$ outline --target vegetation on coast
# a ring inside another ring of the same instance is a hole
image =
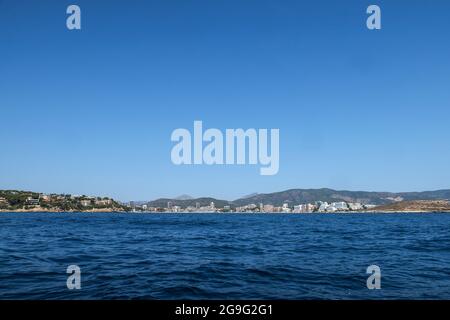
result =
[[[7,190],[0,190],[0,211],[21,211],[25,212],[30,211],[47,211],[51,212],[80,211],[127,211],[130,209],[111,198],[105,197],[94,197],[83,195],[57,194],[45,194],[29,191]]]
[[[403,201],[386,205],[378,206],[369,211],[382,212],[450,212],[450,203],[445,200],[415,200],[411,201]]]

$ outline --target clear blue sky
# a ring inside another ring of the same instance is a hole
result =
[[[262,0],[36,1],[0,0],[0,98],[1,126],[0,189],[20,189],[50,192],[112,196],[120,200],[144,200],[183,194],[231,199],[250,193],[279,191],[290,188],[312,188],[323,187],[356,190],[399,191],[431,190],[450,187],[450,1],[312,1]],[[193,120],[202,120],[206,128],[280,128],[280,172],[274,176],[259,176],[259,166],[174,166],[170,160],[171,132],[177,128],[192,128]],[[366,7],[376,3],[382,8],[382,31],[370,31],[365,27]],[[82,9],[82,31],[66,30],[66,7],[77,3]]]

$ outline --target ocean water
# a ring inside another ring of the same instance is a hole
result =
[[[0,213],[0,299],[450,299],[450,214],[196,214],[122,214],[100,213]],[[78,265],[81,269],[81,290],[69,290],[66,285],[67,275],[66,270],[68,265]],[[374,264],[381,268],[381,290],[370,290],[366,288],[367,267]]]

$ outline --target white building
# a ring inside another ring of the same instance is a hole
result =
[[[319,206],[319,207],[318,211],[321,212],[325,212],[326,210],[329,206],[330,205],[326,202],[321,202]]]
[[[39,205],[39,199],[34,198],[30,197],[27,198],[25,203],[28,205]]]
[[[82,199],[84,200],[80,200],[80,204],[85,207],[90,206],[91,204],[91,200],[90,200]]]
[[[335,203],[331,203],[331,206],[335,208],[339,211],[343,211],[348,210],[348,207],[346,202],[333,202]]]
[[[287,203],[284,203],[282,207],[282,212],[285,213],[290,213],[291,211],[291,210],[288,205]]]

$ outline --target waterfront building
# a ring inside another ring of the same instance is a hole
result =
[[[291,208],[290,210],[288,203],[284,203],[282,207],[282,212],[286,213],[290,213],[291,212]]]
[[[319,207],[318,211],[321,212],[325,212],[329,205],[327,202],[319,202]]]
[[[346,202],[335,202],[331,203],[331,205],[332,206],[338,210],[339,211],[343,211],[348,210],[348,207]]]
[[[363,207],[361,203],[348,203],[348,205],[349,209],[355,211],[364,209],[363,208]]]

